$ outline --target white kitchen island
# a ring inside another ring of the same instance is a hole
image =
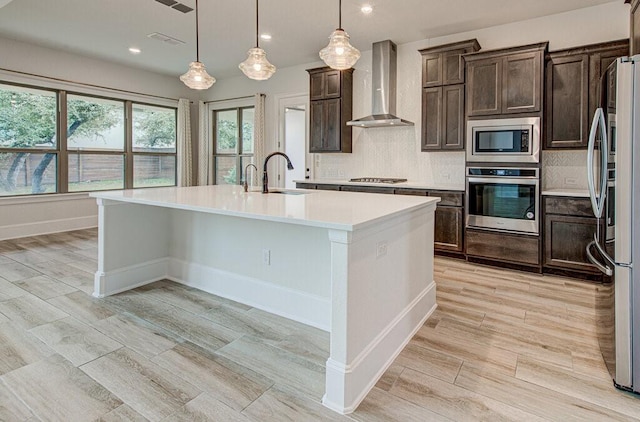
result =
[[[161,188],[91,193],[99,204],[99,257],[94,296],[104,297],[165,278],[326,330],[330,332],[330,355],[326,365],[326,388],[322,404],[340,413],[352,412],[410,339],[436,307],[433,274],[434,211],[439,198],[326,191],[291,191],[287,194],[277,193],[244,192],[240,186],[203,186],[184,188]]]

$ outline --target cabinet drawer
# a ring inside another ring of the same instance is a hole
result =
[[[429,191],[427,196],[434,197],[440,197],[441,201],[438,204],[438,206],[446,206],[463,207],[463,192],[435,191]]]
[[[316,185],[315,184],[307,183],[303,183],[297,182],[296,184],[296,188],[301,189],[316,189]]]
[[[531,265],[539,265],[540,261],[539,256],[539,238],[507,233],[490,232],[470,230],[466,230],[466,251],[467,255],[480,258],[484,258],[507,262]]]
[[[371,193],[375,193],[394,194],[394,187],[388,187],[380,186],[382,187],[366,186],[358,186],[342,185],[340,189],[341,191],[360,192]]]
[[[395,194],[403,195],[424,196],[428,196],[428,191],[423,189],[401,188],[395,188],[394,191]]]
[[[326,190],[339,191],[340,189],[340,185],[330,184],[316,184],[316,189],[321,190]]]
[[[544,196],[544,212],[547,214],[554,214],[575,216],[582,217],[593,217],[593,213],[590,199],[586,198],[553,196]]]

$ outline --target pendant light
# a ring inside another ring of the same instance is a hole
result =
[[[258,0],[256,0],[256,47],[252,48],[248,51],[248,58],[238,66],[248,78],[255,80],[267,80],[275,73],[276,67],[268,61],[265,51],[259,47],[259,23]]]
[[[342,28],[341,20],[342,14],[341,0],[339,0],[339,27],[331,34],[329,44],[319,52],[320,58],[331,68],[339,70],[343,70],[351,68],[357,61],[360,57],[360,53],[358,49],[352,46],[349,41],[349,36]]]
[[[216,79],[208,74],[203,63],[200,62],[199,57],[199,48],[198,5],[198,0],[195,1],[196,23],[196,52],[197,56],[196,61],[189,64],[189,70],[184,74],[180,76],[180,80],[189,88],[199,90],[209,89],[216,81]]]

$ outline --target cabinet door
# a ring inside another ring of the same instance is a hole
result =
[[[546,266],[584,271],[596,273],[599,271],[588,261],[585,249],[587,245],[593,238],[594,233],[597,229],[597,222],[595,218],[578,217],[562,215],[545,215],[545,230],[544,265]]]
[[[318,101],[310,101],[310,122],[311,126],[310,131],[310,141],[309,148],[310,152],[322,152],[324,148],[324,135],[325,105],[325,101],[322,100]]]
[[[545,148],[565,147],[578,148],[587,146],[590,118],[588,105],[589,81],[588,71],[589,67],[589,58],[587,54],[576,54],[571,56],[557,57],[551,57],[547,64],[546,105],[546,127]]]
[[[434,246],[435,250],[463,252],[463,208],[443,206],[438,205],[435,212],[434,239]]]
[[[542,71],[541,65],[542,57],[542,52],[531,52],[529,53],[515,54],[504,57],[503,62],[502,108],[502,114],[514,113],[533,112],[541,111],[541,93]]]
[[[595,110],[599,105],[600,98],[599,85],[600,79],[606,70],[616,58],[628,55],[628,48],[624,47],[616,47],[608,50],[597,52],[590,55],[590,61],[589,78],[590,82],[589,115],[592,117],[595,112]],[[610,101],[609,107],[614,107],[615,97],[615,89],[611,89],[614,87],[607,87],[608,91],[607,95]]]
[[[324,73],[325,77],[324,90],[324,94],[323,92],[325,98],[336,98],[340,97],[341,91],[340,89],[341,85],[341,75],[339,70],[331,70]]]
[[[468,50],[464,49],[460,49],[456,50],[452,50],[442,55],[442,85],[461,84],[465,82],[465,76],[464,61],[462,57]]]
[[[314,73],[310,73],[310,100],[319,100],[324,98],[325,84],[325,74],[322,72],[318,72]]]
[[[501,90],[502,82],[502,62],[501,57],[475,60],[467,63],[466,107],[468,116],[479,116],[500,114],[502,107],[502,94]]]
[[[323,150],[326,152],[334,151],[339,152],[341,151],[341,100],[337,98],[338,99],[324,100],[325,113],[323,125],[324,125],[324,146]]]
[[[422,100],[422,151],[441,149],[442,130],[441,126],[442,118],[442,99],[443,87],[438,87],[434,88],[424,88]]]
[[[464,149],[464,84],[446,86],[442,88],[442,149]]]
[[[435,53],[433,54],[424,54],[422,57],[422,67],[423,83],[423,87],[429,87],[440,86],[443,84],[442,65],[442,53]]]

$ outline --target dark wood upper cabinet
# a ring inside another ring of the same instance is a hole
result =
[[[423,84],[423,88],[465,83],[464,63],[461,55],[477,51],[481,48],[476,39],[465,41],[433,47],[425,49],[419,50],[422,56]]]
[[[471,116],[494,115],[500,114],[502,109],[502,96],[501,92],[502,80],[502,58],[486,58],[488,59],[476,60],[467,64],[467,90],[469,93],[466,100],[467,104],[467,115]]]
[[[339,70],[332,69],[328,70],[320,68],[322,69],[312,69],[307,71],[310,73],[310,100],[317,100],[333,98],[339,98],[341,93],[341,74]]]
[[[617,41],[592,45],[552,52],[547,55],[546,66],[546,89],[544,147],[548,149],[553,148],[587,148],[591,118],[599,104],[600,92],[600,78],[609,65],[617,58],[626,54],[629,47],[628,40]]]
[[[546,106],[546,135],[545,144],[546,148],[565,147],[585,147],[589,129],[589,72],[589,56],[585,54],[579,54],[564,56],[551,53],[546,66],[546,87],[547,93]]]
[[[464,62],[462,56],[481,49],[476,39],[420,50],[422,57],[422,126],[421,147],[422,151],[453,150],[464,149],[464,94],[465,72]]]
[[[332,152],[345,152],[350,153],[352,149],[352,128],[346,124],[352,117],[352,77],[353,69],[341,71],[335,70],[328,67],[309,69],[310,81],[310,133],[309,152],[313,153]]]
[[[481,52],[464,55],[467,76],[466,89],[466,117],[507,115],[525,113],[533,114],[542,111],[543,87],[543,70],[544,56],[548,43],[537,44],[500,50]]]

